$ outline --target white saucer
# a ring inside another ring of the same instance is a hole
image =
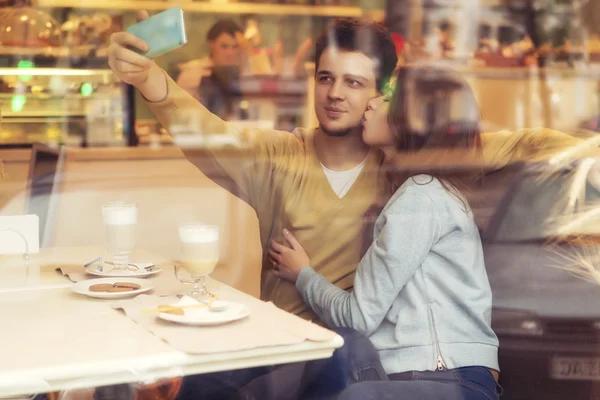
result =
[[[162,268],[155,266],[152,270],[148,271],[144,269],[154,264],[151,263],[133,263],[131,264],[139,267],[139,270],[129,270],[131,271],[119,270],[115,271],[111,270],[107,270],[107,267],[113,268],[113,265],[105,266],[103,271],[98,270],[99,266],[96,264],[90,266],[86,268],[86,273],[97,276],[108,277],[122,277],[141,278],[150,276],[158,273],[162,271]]]
[[[224,308],[219,307],[219,310],[212,310],[208,307],[196,308],[184,308],[184,315],[178,315],[167,313],[159,313],[158,317],[164,320],[185,325],[204,326],[220,325],[246,318],[250,313],[250,308],[243,304],[232,302],[218,302],[228,305]],[[189,297],[185,296],[177,303],[171,305],[174,306],[182,306],[195,304],[199,304],[199,302]]]
[[[142,279],[130,278],[122,278],[113,278],[91,279],[78,282],[71,286],[73,292],[94,298],[103,299],[115,299],[132,297],[145,292],[150,291],[153,287],[150,281]],[[93,292],[89,290],[89,287],[96,284],[113,284],[117,282],[125,282],[134,283],[140,285],[140,289],[126,292]]]

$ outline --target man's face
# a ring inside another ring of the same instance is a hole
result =
[[[231,66],[238,65],[239,61],[239,48],[237,40],[234,37],[227,33],[223,33],[210,43],[212,61],[217,66]]]
[[[339,51],[328,48],[323,52],[319,61],[319,67],[316,73],[315,96],[315,112],[322,131],[331,136],[345,136],[354,130],[360,131],[360,122],[366,109],[368,101],[377,95],[375,70],[377,66],[375,61],[360,52]]]

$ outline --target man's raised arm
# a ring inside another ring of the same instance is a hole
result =
[[[280,149],[290,150],[290,142],[296,141],[292,135],[272,130],[251,129],[243,132],[236,126],[221,119],[213,114],[172,80],[154,61],[130,49],[135,48],[146,51],[148,46],[144,41],[127,32],[119,32],[112,35],[109,50],[109,64],[117,78],[137,88],[148,103],[149,107],[163,127],[176,137],[176,125],[186,125],[208,141],[193,148],[182,147],[185,157],[200,169],[210,178],[236,195],[254,206],[252,193],[264,191],[266,182],[270,182],[271,163]],[[141,10],[138,14],[138,21],[148,18],[147,12]]]

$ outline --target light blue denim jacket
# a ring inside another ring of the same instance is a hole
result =
[[[375,240],[357,267],[353,291],[345,291],[332,284],[309,267],[303,269],[296,283],[297,288],[304,300],[320,318],[331,326],[353,328],[369,336],[378,351],[385,370],[389,374],[415,370],[420,371],[473,366],[482,366],[498,370],[498,340],[491,327],[492,294],[484,264],[483,251],[479,233],[468,205],[459,195],[449,191],[438,180],[426,175],[418,175],[407,180],[394,194],[376,221],[374,232]]]

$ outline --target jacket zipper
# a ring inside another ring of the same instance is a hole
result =
[[[439,371],[443,371],[447,370],[446,364],[442,356],[440,348],[439,343],[435,321],[431,307],[429,305],[428,309],[432,334],[432,338],[433,338],[436,350],[436,360],[435,358],[436,369]]]

